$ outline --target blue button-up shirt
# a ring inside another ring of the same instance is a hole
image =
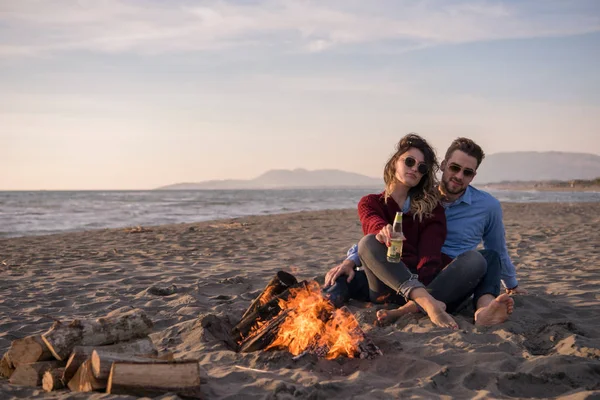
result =
[[[502,218],[502,209],[499,201],[487,192],[468,186],[464,194],[457,200],[448,204],[444,204],[447,223],[447,237],[442,249],[443,253],[453,258],[467,251],[476,249],[482,241],[485,249],[494,250],[499,254],[502,264],[501,278],[505,287],[512,288],[518,285],[515,268],[509,257],[505,237],[505,230]],[[347,253],[347,259],[352,260],[357,266],[361,265],[358,253],[358,246],[354,245]]]

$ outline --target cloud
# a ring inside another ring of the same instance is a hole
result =
[[[190,52],[261,46],[289,51],[321,52],[347,46],[400,41],[406,50],[435,45],[516,38],[573,35],[600,31],[600,18],[593,0],[572,1],[567,4],[558,0],[537,1],[527,0],[517,2],[432,0],[419,2],[404,0],[370,1],[347,0],[331,1],[267,0],[247,2],[223,1],[184,1],[162,2],[158,1],[92,0],[68,1],[21,0],[0,2],[0,57],[39,55],[70,51],[87,51],[105,53],[137,53],[146,54]]]

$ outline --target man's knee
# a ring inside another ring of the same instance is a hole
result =
[[[493,250],[485,249],[478,252],[485,258],[487,266],[487,271],[490,273],[495,273],[500,274],[501,268],[502,268],[501,259],[499,253]]]
[[[377,240],[375,234],[368,234],[361,239],[358,244],[358,251],[359,257],[364,258],[362,257],[366,255],[373,254],[380,246],[381,248],[381,243]]]
[[[476,251],[468,251],[459,255],[463,264],[468,265],[468,269],[471,274],[477,275],[481,277],[485,275],[487,271],[487,262],[484,256],[480,252]]]
[[[500,262],[500,257],[499,253],[493,250],[487,249],[477,251],[487,260],[485,261],[489,264]]]

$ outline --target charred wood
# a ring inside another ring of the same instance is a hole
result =
[[[298,283],[297,279],[293,275],[283,271],[278,271],[276,275],[272,279],[266,286],[260,294],[250,305],[241,318],[241,321],[250,314],[257,310],[259,307],[264,305],[276,296],[282,293],[287,289]]]
[[[251,352],[261,350],[267,347],[273,342],[277,335],[281,326],[291,311],[290,308],[282,311],[274,318],[268,321],[250,336],[240,343],[240,352]]]
[[[231,334],[234,340],[240,341],[247,337],[251,330],[256,326],[259,321],[267,321],[273,318],[279,314],[281,310],[279,303],[280,300],[286,301],[291,294],[290,290],[295,288],[306,287],[307,283],[305,280],[294,285],[272,299],[249,314],[238,323],[232,330]]]

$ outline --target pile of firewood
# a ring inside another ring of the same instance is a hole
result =
[[[0,375],[8,379],[12,384],[28,386],[42,386],[46,392],[66,388],[76,392],[103,391],[114,394],[127,394],[139,396],[154,396],[169,392],[173,392],[189,397],[200,397],[200,373],[198,361],[174,361],[172,354],[160,355],[148,335],[151,331],[153,323],[141,310],[135,309],[122,313],[110,314],[106,317],[95,320],[74,320],[69,323],[57,322],[45,333],[14,340],[0,362]]]

